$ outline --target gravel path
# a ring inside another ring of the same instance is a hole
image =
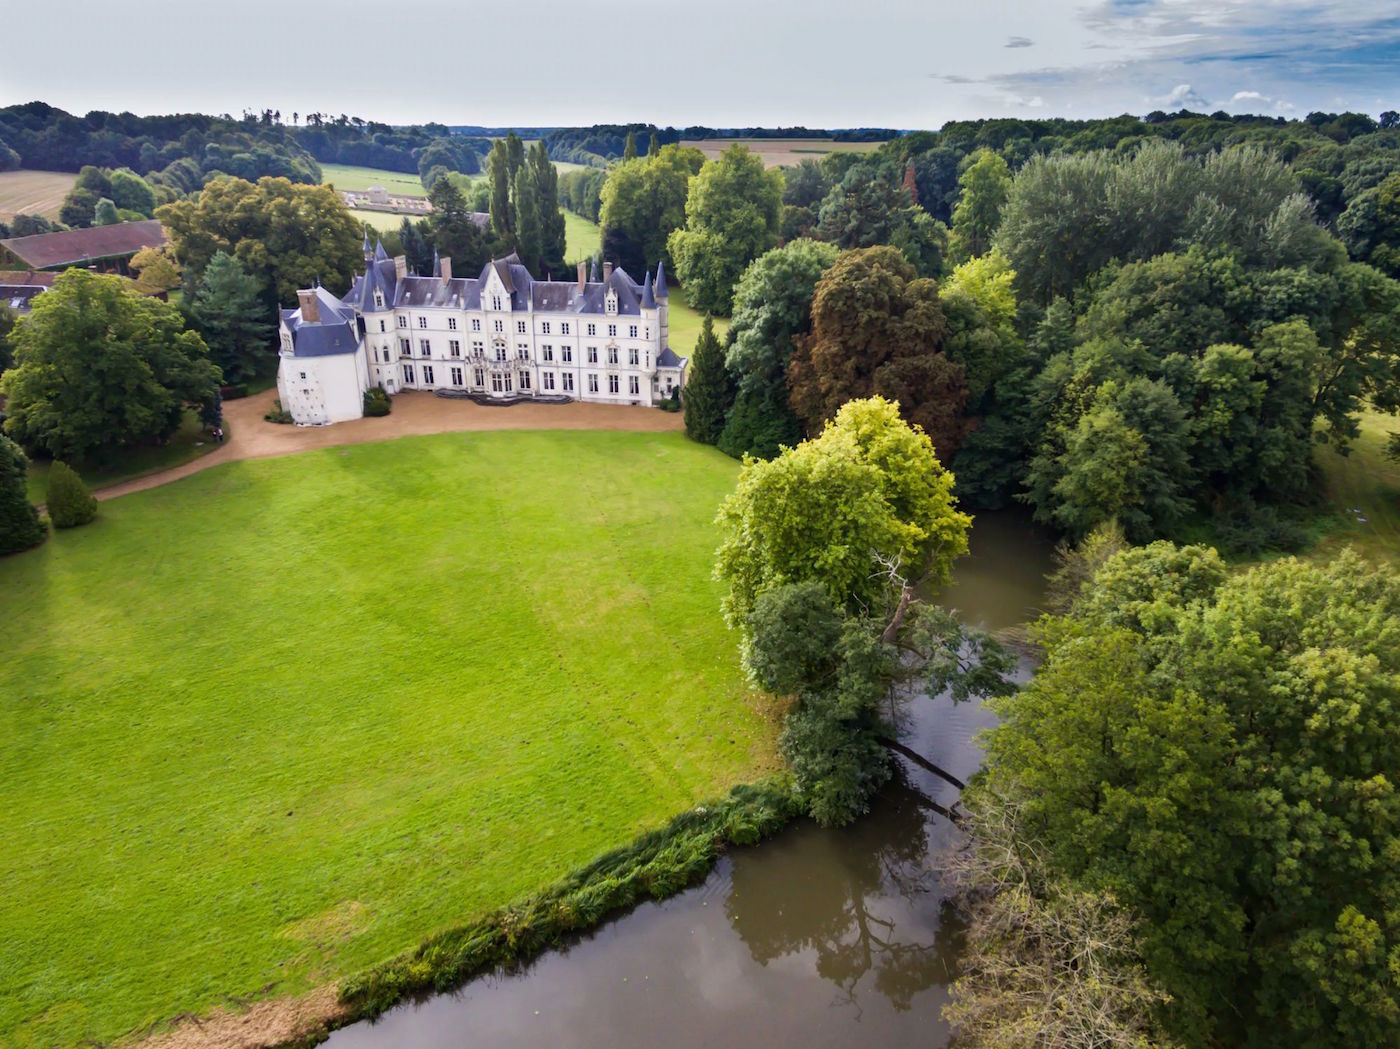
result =
[[[649,408],[572,402],[565,404],[522,403],[506,407],[486,407],[464,399],[442,398],[416,390],[395,395],[390,416],[355,420],[322,427],[301,427],[268,423],[263,417],[276,397],[275,389],[224,404],[225,427],[230,436],[223,446],[187,463],[94,491],[99,501],[157,487],[226,462],[289,455],[314,449],[393,439],[397,437],[463,431],[541,429],[658,432],[683,430],[682,415]]]

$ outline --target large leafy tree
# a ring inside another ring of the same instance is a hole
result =
[[[13,359],[12,333],[17,319],[14,311],[5,302],[0,302],[0,376],[11,366]]]
[[[1388,1045],[1400,1038],[1400,991],[1393,974],[1400,951],[1400,799],[1392,779],[1400,763],[1400,583],[1347,552],[1323,566],[1285,560],[1231,575],[1213,551],[1159,543],[1113,557],[1095,576],[1068,619],[1049,621],[1045,662],[1021,694],[997,703],[1003,723],[990,734],[984,789],[1022,798],[1023,833],[1047,850],[1048,873],[1079,889],[1108,892],[1142,917],[1143,956],[1150,973],[1174,998],[1164,1017],[1189,1044]]]
[[[674,261],[667,250],[667,237],[685,223],[685,209],[690,179],[700,171],[706,159],[699,149],[672,144],[661,148],[656,155],[624,162],[611,168],[601,189],[598,219],[601,225],[604,256],[634,273],[646,272],[664,260],[674,273]]]
[[[932,440],[941,457],[952,458],[967,426],[962,412],[967,396],[964,367],[949,360],[941,350],[949,331],[933,280],[919,277],[897,248],[878,247],[844,253],[822,276],[812,301],[810,334],[799,337],[788,366],[791,406],[810,433],[815,433],[848,400],[875,395],[898,401],[903,417],[919,425]]]
[[[220,369],[225,383],[243,383],[254,377],[267,359],[272,330],[258,297],[258,283],[233,256],[219,251],[207,266],[190,309],[191,320],[203,338],[213,361]]]
[[[936,277],[942,273],[947,251],[947,229],[915,204],[900,180],[898,168],[887,163],[866,162],[852,167],[830,191],[821,204],[815,236],[846,250],[888,244],[898,248],[921,276]]]
[[[959,179],[959,200],[952,213],[952,255],[959,262],[984,254],[990,249],[1012,182],[1009,167],[1003,158],[990,150],[982,149],[966,157]]]
[[[29,502],[27,494],[27,475],[28,459],[16,443],[0,433],[0,555],[13,553],[34,547],[44,540],[46,532],[36,508]]]
[[[725,354],[714,332],[713,319],[706,315],[690,364],[687,383],[683,392],[684,419],[687,435],[696,441],[707,444],[715,444],[721,433],[733,395],[732,383],[725,366]]]
[[[903,575],[936,584],[947,580],[953,559],[966,551],[966,531],[972,520],[955,509],[951,475],[943,469],[927,436],[901,419],[898,406],[878,396],[845,404],[819,435],[769,460],[746,460],[736,490],[722,505],[718,519],[724,536],[715,573],[727,588],[721,605],[730,627],[743,628],[761,591],[792,582],[819,582],[837,608],[853,611],[879,606],[884,593],[882,579],[872,569],[875,555],[900,563]]]
[[[26,447],[71,461],[81,461],[99,448],[165,440],[179,427],[186,407],[212,403],[221,377],[198,333],[187,331],[177,307],[138,294],[124,278],[72,269],[59,276],[50,290],[35,300],[32,314],[15,332],[16,364],[0,380],[0,390],[6,398],[5,432]]]
[[[673,231],[666,242],[678,276],[693,306],[718,315],[730,315],[734,288],[747,266],[756,258],[777,245],[783,188],[782,172],[764,169],[763,160],[739,143],[727,148],[716,161],[703,167],[691,183],[686,202],[686,227]]]
[[[1392,277],[1400,278],[1400,171],[1375,186],[1360,193],[1351,200],[1337,224],[1339,234],[1355,260],[1368,262]]]
[[[190,287],[196,287],[209,263],[220,250],[233,256],[260,281],[262,298],[270,316],[277,303],[295,303],[297,290],[311,287],[317,280],[333,289],[347,289],[362,264],[362,228],[332,187],[297,185],[284,178],[263,177],[256,184],[237,178],[220,178],[209,183],[195,196],[157,209]]]
[[[800,424],[787,401],[787,366],[796,337],[810,331],[811,303],[820,277],[834,263],[839,252],[831,245],[801,238],[762,255],[746,269],[735,290],[727,366],[737,383],[734,405],[717,446],[736,458],[748,454],[771,459],[784,446],[795,446],[801,438]]]

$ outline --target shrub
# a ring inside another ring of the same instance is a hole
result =
[[[49,477],[47,501],[48,514],[55,527],[62,529],[74,527],[90,523],[96,516],[97,502],[76,472],[61,460],[54,460]]]
[[[294,421],[290,413],[283,409],[280,399],[274,400],[272,409],[264,416],[265,420],[277,424],[290,424]]]
[[[28,460],[17,444],[0,434],[0,555],[21,551],[39,545],[46,537],[46,530],[35,507],[28,501],[26,487]]]
[[[391,410],[391,400],[382,386],[377,386],[365,391],[363,404],[365,416],[380,417],[389,415]]]

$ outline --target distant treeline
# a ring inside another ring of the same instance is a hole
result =
[[[481,170],[481,159],[492,147],[487,137],[456,135],[446,126],[434,123],[401,127],[341,115],[334,117],[318,113],[306,114],[304,125],[293,130],[296,141],[320,162],[356,165],[426,176],[434,167],[475,175]]]

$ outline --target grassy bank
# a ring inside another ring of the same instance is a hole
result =
[[[1316,460],[1324,475],[1326,491],[1332,512],[1326,524],[1326,536],[1312,552],[1312,556],[1330,557],[1339,547],[1350,544],[1374,562],[1400,564],[1400,463],[1385,455],[1388,432],[1400,431],[1400,418],[1367,410],[1361,417],[1361,433],[1346,457],[1329,447],[1317,449]]]
[[[592,259],[601,249],[601,231],[598,225],[575,213],[566,209],[561,209],[565,222],[566,248],[565,255],[566,260],[573,262],[583,259]]]
[[[206,432],[195,411],[187,411],[181,427],[165,445],[101,450],[93,454],[93,462],[74,467],[88,486],[94,489],[104,487],[174,467],[209,453],[217,447]],[[39,505],[46,501],[48,478],[51,462],[44,460],[31,460],[28,471],[27,488],[30,501]],[[226,436],[231,431],[225,426]]]
[[[387,191],[390,195],[426,197],[427,193],[417,173],[397,172],[360,166],[325,163],[321,165],[323,184],[333,184],[337,190],[352,192],[367,192],[371,187],[378,186]]]
[[[106,503],[97,523],[0,562],[0,589],[14,625],[0,640],[0,686],[6,729],[0,740],[0,833],[7,850],[1,891],[0,1044],[55,1046],[110,1039],[236,998],[292,994],[363,971],[463,919],[529,896],[594,858],[701,801],[774,768],[775,721],[745,687],[710,578],[714,508],[735,479],[736,463],[673,434],[499,432],[414,438],[220,466],[180,482]]]

